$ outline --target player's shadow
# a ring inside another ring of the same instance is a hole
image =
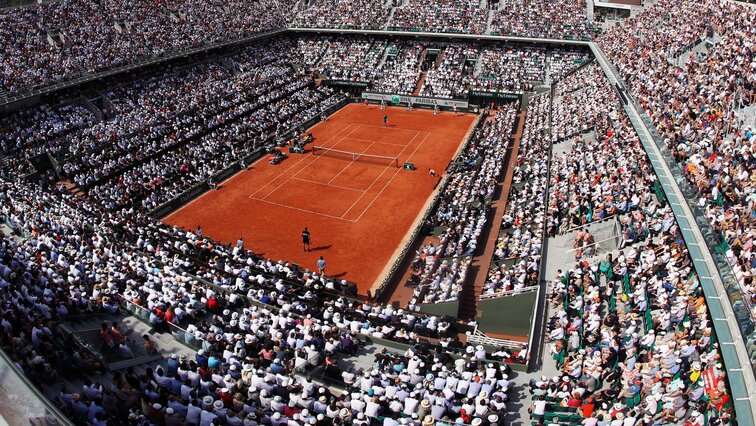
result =
[[[326,246],[321,246],[315,247],[309,250],[312,251],[310,252],[326,250],[330,248],[332,246],[330,245],[324,245]]]
[[[337,274],[331,275],[329,275],[333,278],[340,278],[346,275],[346,272],[342,272]]]

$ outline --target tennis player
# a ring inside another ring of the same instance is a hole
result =
[[[310,250],[310,233],[307,228],[306,226],[301,233],[301,234],[303,245],[303,247],[304,251],[309,252]]]
[[[383,117],[384,127],[387,127],[388,117],[386,114]]]

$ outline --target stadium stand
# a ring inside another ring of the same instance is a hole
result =
[[[717,342],[712,338],[711,319],[703,301],[702,290],[676,223],[665,200],[650,196],[654,182],[639,179],[645,173],[636,173],[637,178],[622,184],[627,198],[639,197],[642,202],[625,211],[610,201],[603,207],[618,208],[605,213],[624,216],[623,222],[630,235],[623,246],[604,255],[587,251],[590,241],[580,229],[575,233],[576,247],[585,251],[557,272],[553,282],[550,300],[552,312],[547,340],[559,374],[530,380],[530,389],[533,396],[532,418],[574,422],[582,419],[678,422],[685,418],[694,423],[704,422],[704,417],[715,417],[727,421],[731,415],[723,408],[729,398],[724,381],[714,380],[714,389],[702,387],[698,379],[706,369],[716,378],[724,377]],[[598,125],[596,149],[576,144],[570,154],[554,162],[551,185],[556,187],[566,180],[586,189],[574,192],[589,194],[587,188],[596,187],[595,199],[601,202],[608,200],[600,192],[607,179],[602,172],[566,176],[567,167],[561,162],[570,161],[569,156],[602,155],[619,161],[639,143],[634,136],[624,134],[619,124],[628,120],[622,110],[616,108],[618,100],[605,76],[596,72],[598,65],[591,65],[565,79],[559,92],[563,94],[587,89],[597,94],[593,99],[601,100],[601,91],[611,98],[604,105]],[[616,171],[622,168],[646,167],[641,164],[610,164],[600,158],[587,157],[585,163],[598,164]],[[592,112],[582,116],[582,120],[595,120]],[[624,178],[618,172],[613,180],[619,184]],[[564,200],[558,194],[552,194],[552,200]],[[643,151],[636,151],[636,157],[644,158]]]
[[[548,139],[547,130],[550,100],[549,94],[542,94],[530,100],[517,160],[517,166],[513,180],[513,187],[505,214],[501,218],[502,225],[500,235],[496,241],[496,249],[481,296],[487,297],[538,285],[538,281],[546,217],[545,199],[547,187],[548,159],[550,143]]]
[[[379,75],[379,64],[382,59],[388,42],[364,38],[364,39],[347,40],[339,39],[330,41],[329,46],[313,69],[316,74],[330,79],[366,82],[372,82]]]
[[[401,42],[389,45],[388,52],[388,56],[381,70],[381,76],[375,85],[376,91],[380,92],[404,94],[408,95],[413,93],[420,78],[422,64],[425,52],[425,48],[422,44]]]
[[[305,10],[297,14],[293,21],[295,27],[359,29],[383,29],[388,21],[391,11],[391,7],[383,1],[375,2],[369,1],[319,0]]]
[[[494,12],[490,28],[492,34],[526,37],[581,39],[590,39],[600,31],[595,24],[589,20],[586,14],[586,7],[584,1],[540,0],[526,0],[522,1],[510,0],[500,1],[499,10]]]
[[[560,83],[561,106],[555,108],[553,122],[558,137],[565,132],[563,122],[568,119],[576,121],[573,125],[579,129],[590,125],[595,126],[593,134],[587,135],[580,133],[572,138],[573,148],[562,155],[556,155],[552,160],[552,182],[550,186],[548,231],[550,235],[571,231],[593,222],[636,211],[642,216],[646,214],[653,215],[656,211],[655,180],[646,156],[635,133],[631,128],[617,103],[616,95],[597,65],[593,64],[572,75]],[[592,245],[588,234],[577,249]]]
[[[74,78],[85,74],[125,65],[160,56],[166,53],[228,40],[239,39],[251,34],[285,26],[285,20],[277,1],[246,3],[223,2],[207,3],[177,2],[161,3],[157,8],[151,3],[110,1],[98,7],[87,2],[69,1],[38,4],[34,6],[0,9],[0,24],[2,40],[0,87],[8,96]]]
[[[514,47],[500,47],[485,50],[481,56],[481,70],[472,83],[472,87],[478,90],[494,92],[520,92],[533,88],[533,82],[545,80],[546,50],[541,47],[519,49]]]
[[[389,29],[409,31],[419,31],[459,33],[483,34],[486,30],[488,11],[479,7],[479,2],[472,0],[410,0],[405,4],[396,8],[391,21],[388,25]]]
[[[756,97],[752,71],[753,53],[749,46],[754,34],[754,13],[746,6],[728,2],[705,2],[697,6],[684,2],[675,2],[664,8],[664,14],[660,14],[661,6],[654,6],[610,31],[601,40],[602,46],[615,63],[657,128],[666,145],[683,168],[689,181],[696,191],[707,218],[719,234],[719,240],[740,285],[744,303],[755,319],[753,275],[756,256],[752,249],[754,236],[754,209],[756,181],[754,169],[754,127],[746,123],[735,110],[752,108]],[[619,45],[620,33],[647,26],[652,21],[656,23],[643,39],[636,38],[630,49]],[[672,27],[680,16],[685,16],[688,23],[678,28]],[[712,36],[718,40],[709,48],[700,49]],[[644,52],[640,60],[629,60],[632,53]],[[682,56],[688,56],[684,65],[676,65]]]
[[[422,96],[427,96],[445,98],[461,99],[465,97],[467,93],[467,83],[474,70],[474,64],[468,63],[468,57],[477,60],[479,53],[477,48],[472,46],[458,45],[451,45],[444,48],[437,59],[437,63],[428,72],[419,93]]]
[[[514,105],[506,104],[477,130],[465,152],[460,154],[454,164],[447,185],[443,189],[440,203],[431,220],[431,225],[444,231],[439,235],[436,245],[430,244],[421,248],[415,255],[412,266],[412,273],[406,285],[413,287],[413,296],[409,306],[456,300],[461,292],[471,257],[477,249],[480,235],[490,213],[490,205],[494,189],[503,169],[503,160],[510,142],[515,110]]]
[[[535,426],[684,424],[695,425],[749,424],[753,419],[735,418],[733,377],[715,322],[726,321],[710,309],[695,262],[698,253],[687,239],[626,107],[625,85],[687,179],[668,184],[691,186],[738,284],[735,292],[716,296],[743,304],[756,321],[756,220],[756,149],[753,41],[756,37],[756,14],[751,6],[727,0],[682,1],[646,4],[604,31],[588,16],[586,3],[559,0],[483,1],[456,0],[192,2],[64,1],[0,8],[0,101],[84,76],[287,27],[445,33],[444,38],[397,35],[288,34],[241,44],[201,59],[195,57],[92,82],[3,111],[0,120],[0,342],[7,366],[25,377],[73,424],[184,425],[498,425],[517,421]],[[181,229],[159,221],[154,212],[222,173],[254,154],[285,145],[290,137],[355,98],[341,90],[349,82],[379,93],[471,101],[468,111],[482,116],[446,171],[425,225],[435,241],[408,252],[410,298],[398,305],[385,295],[358,295],[354,283],[308,270],[290,261],[266,258],[238,244],[221,243],[197,229]],[[460,301],[482,273],[481,300],[537,287],[544,306],[545,340],[529,350],[528,343],[484,336],[473,321],[426,313],[421,306]],[[624,81],[615,83],[586,47],[465,38],[454,34],[589,40],[597,59],[605,54]],[[491,208],[497,185],[511,163],[512,183],[502,217]],[[745,344],[752,363],[756,358],[753,329],[743,328],[733,345]],[[34,157],[49,154],[59,168],[38,173]],[[572,249],[548,256],[548,241],[567,241]],[[485,244],[494,245],[492,262],[474,263]],[[487,241],[481,236],[494,220],[502,230]],[[511,149],[516,127],[524,121],[518,150]],[[595,225],[611,228],[611,237],[593,235]],[[96,324],[85,332],[75,329],[77,323]]]

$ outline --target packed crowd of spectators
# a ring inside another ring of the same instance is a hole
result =
[[[755,35],[756,13],[753,8],[731,2],[710,0],[695,4],[679,1],[654,6],[612,28],[599,42],[655,125],[664,143],[681,166],[699,197],[699,205],[715,230],[719,231],[721,245],[726,254],[752,316],[756,318],[756,290],[753,277],[756,272],[756,252],[753,247],[756,230],[756,170],[754,129],[745,125],[735,112],[736,108],[752,106],[756,100],[756,88],[753,69],[753,40]],[[679,65],[677,59],[712,35],[722,39],[716,45],[689,53],[686,61]],[[622,40],[623,34],[633,34],[632,44]]]
[[[502,219],[500,235],[496,242],[496,247],[481,296],[490,296],[537,285],[540,271],[542,246],[546,221],[546,195],[548,187],[548,159],[550,152],[550,142],[547,131],[549,120],[550,94],[546,93],[530,98],[519,149],[516,167],[506,209]]]
[[[408,423],[430,425],[440,422],[471,422],[476,418],[494,424],[506,414],[506,403],[512,383],[509,379],[510,366],[489,361],[486,352],[479,347],[467,346],[465,352],[469,357],[454,359],[445,351],[418,346],[401,353],[383,351],[377,354],[372,367],[364,370],[341,369],[331,356],[323,371],[327,378],[341,382],[343,390],[325,386],[306,373],[295,378],[290,351],[276,348],[258,350],[258,339],[243,338],[235,345],[216,344],[191,356],[174,356],[163,365],[151,367],[141,376],[131,370],[113,379],[113,387],[117,389],[119,397],[140,405],[141,410],[123,414],[130,425],[157,424],[284,425],[290,424],[319,425],[367,425],[373,423],[396,425]],[[57,397],[58,401],[73,412],[81,411],[82,420],[88,416],[87,403],[100,409],[97,394],[89,396],[62,390]],[[350,354],[350,344],[340,342],[332,348],[334,354]],[[285,339],[287,345],[296,347],[299,337]],[[272,360],[259,356],[258,352],[266,354],[270,352]],[[124,410],[116,406],[112,412]],[[140,389],[143,396],[137,399]]]
[[[594,23],[587,18],[587,14],[585,1],[556,0],[500,0],[499,9],[495,11],[490,27],[490,34],[525,37],[584,39],[592,39],[599,29]]]
[[[574,2],[562,0],[507,0],[495,3],[497,7],[490,10],[481,6],[481,2],[473,0],[417,0],[377,2],[334,0],[321,0],[299,12],[293,21],[293,25],[301,27],[362,29],[387,29],[392,30],[476,34],[488,34],[525,37],[590,40],[600,33],[600,27],[587,17],[585,1]],[[489,28],[489,14],[493,14]]]
[[[343,99],[343,95],[325,87],[314,88],[310,79],[296,74],[290,65],[292,42],[285,39],[273,43],[274,50],[255,45],[229,58],[234,70],[212,63],[200,64],[176,71],[169,70],[152,78],[124,84],[104,95],[110,100],[103,120],[98,122],[82,106],[59,108],[42,107],[22,113],[8,124],[14,128],[3,140],[5,146],[34,148],[49,140],[47,147],[55,157],[63,160],[62,167],[64,174],[109,209],[132,208],[150,210],[176,197],[183,191],[236,163],[281,132],[294,128]],[[53,123],[46,137],[40,138],[33,132],[40,127],[40,121]]]
[[[369,29],[373,30],[384,29],[391,13],[391,3],[383,0],[376,1],[362,0],[315,0],[312,5],[297,14],[292,23],[294,27],[361,29]]]
[[[330,41],[319,62],[313,68],[315,73],[326,78],[332,79],[365,82],[371,82],[377,77],[380,63],[387,47],[387,41],[376,40],[367,38],[351,39],[343,39],[339,38]]]
[[[535,84],[544,82],[548,79],[553,82],[561,79],[588,59],[589,54],[586,50],[554,49],[547,52],[547,48],[512,45],[480,46],[473,43],[425,44],[406,41],[390,42],[357,38],[300,38],[297,43],[300,55],[307,68],[326,78],[365,82],[372,85],[372,90],[388,93],[411,94],[416,90],[422,72],[427,71],[418,95],[448,98],[466,98],[469,89],[492,92],[521,92],[532,90]],[[440,51],[438,59],[434,62],[426,59],[428,49]],[[380,63],[386,55],[386,63]]]
[[[659,192],[647,159],[614,91],[597,64],[591,64],[557,84],[553,121],[556,141],[565,138],[575,143],[564,155],[553,157],[549,232],[556,233],[613,215],[619,218],[622,234],[619,250],[591,260],[584,260],[576,253],[577,262],[558,271],[552,285],[549,331],[550,350],[559,370],[558,375],[531,380],[530,386],[534,401],[531,410],[533,418],[544,422],[554,418],[566,422],[631,424],[672,423],[700,424],[731,421],[731,407],[717,343],[712,335],[712,325],[699,281],[671,210]],[[577,230],[578,249],[584,249],[583,242],[591,240],[590,233]],[[593,128],[592,136],[572,135]],[[644,80],[643,84],[655,84],[654,80]],[[711,374],[706,383],[701,375]]]
[[[332,40],[330,38],[312,37],[301,37],[297,39],[297,52],[300,56],[299,62],[304,66],[306,70],[311,70],[320,59]]]
[[[23,151],[28,157],[47,151],[57,152],[62,137],[71,132],[88,127],[95,123],[96,119],[95,115],[85,106],[72,104],[58,105],[43,104],[38,108],[27,109],[2,118],[0,133],[0,154],[11,156]]]
[[[425,96],[460,99],[467,95],[469,77],[474,73],[474,63],[468,62],[468,59],[478,59],[479,51],[477,47],[470,45],[461,45],[450,45],[444,48],[441,54],[440,62],[437,67],[430,69],[427,74],[420,91],[420,96]]]
[[[451,168],[440,196],[439,204],[431,220],[431,225],[444,229],[437,239],[437,243],[424,246],[416,253],[411,269],[411,276],[408,284],[414,287],[412,305],[458,300],[470,261],[478,246],[478,239],[490,213],[490,204],[503,169],[507,148],[511,140],[516,108],[512,103],[501,106],[490,118],[487,110],[484,114],[486,121],[479,125],[466,148],[457,158]]]
[[[484,34],[487,28],[488,10],[479,7],[480,2],[475,0],[409,0],[403,6],[395,8],[393,17],[389,24],[389,29],[408,31],[441,32],[475,34]]]
[[[564,92],[586,91],[597,95],[580,99],[582,110],[591,112],[577,115],[582,120],[593,120],[572,124],[577,128],[593,126],[595,131],[592,135],[579,135],[571,137],[572,147],[566,152],[552,158],[547,230],[551,236],[612,216],[622,215],[637,209],[654,213],[656,204],[654,186],[656,179],[644,150],[606,76],[595,70],[600,66],[593,64],[582,69],[561,82]],[[572,107],[555,109],[552,119],[556,124],[566,121],[560,114],[571,114]],[[565,97],[560,100],[566,105],[578,101],[578,97]]]
[[[156,331],[172,323],[174,336],[199,350],[193,359],[175,357],[136,380],[116,374],[111,385],[98,392],[62,388],[56,401],[72,419],[107,425],[107,417],[127,419],[126,409],[141,402],[141,415],[153,420],[174,415],[196,425],[195,415],[211,424],[217,415],[221,424],[237,424],[247,418],[266,425],[266,419],[287,414],[267,404],[277,397],[293,399],[315,417],[321,413],[333,421],[334,417],[315,407],[324,391],[309,380],[292,376],[319,368],[332,376],[336,358],[354,355],[365,335],[413,345],[425,336],[441,339],[449,345],[450,321],[349,297],[350,285],[305,271],[288,264],[260,258],[244,249],[242,244],[222,246],[196,232],[169,227],[141,215],[109,212],[63,191],[31,185],[20,181],[0,185],[0,214],[22,239],[0,236],[0,276],[5,290],[4,315],[5,349],[38,387],[55,377],[77,378],[81,371],[104,372],[103,364],[88,352],[63,340],[59,323],[69,315],[113,312],[119,308],[146,310]],[[456,366],[458,379],[470,381],[477,373],[484,357]],[[457,397],[475,397],[482,390],[477,387],[469,396],[466,388],[456,388]],[[418,405],[402,407],[405,413],[416,410],[421,419],[426,413]],[[381,415],[399,417],[388,404],[382,404]],[[353,397],[332,399],[342,416],[343,404]],[[366,406],[347,405],[357,418]],[[480,372],[491,387],[493,377]],[[375,417],[375,410],[365,410],[363,415]],[[457,415],[452,406],[443,415]],[[24,316],[9,313],[23,308]],[[470,355],[480,352],[469,346]],[[34,290],[34,297],[22,289]]]
[[[509,377],[511,368],[503,363],[493,363],[487,360],[488,355],[483,347],[469,345],[465,347],[464,355],[456,359],[450,357],[448,351],[414,347],[402,353],[382,352],[376,355],[373,367],[364,371],[360,378],[346,371],[345,381],[350,387],[348,396],[344,399],[352,412],[357,411],[356,418],[352,417],[353,424],[369,424],[360,420],[371,421],[377,417],[373,412],[377,409],[380,415],[395,419],[388,425],[407,424],[420,424],[427,426],[437,423],[448,424],[497,424],[502,422],[507,412],[508,391],[513,387]],[[365,416],[359,416],[364,410]]]
[[[578,67],[589,60],[591,56],[589,52],[581,49],[575,50],[551,50],[548,59],[548,78],[552,84],[562,79]]]
[[[0,53],[0,94],[11,95],[69,80],[81,76],[189,49],[242,38],[258,33],[288,26],[327,28],[380,29],[387,26],[396,30],[483,34],[487,32],[489,10],[470,0],[421,0],[376,2],[336,0],[319,0],[296,11],[293,2],[270,0],[249,3],[240,1],[200,3],[193,0],[171,0],[157,6],[145,0],[134,2],[111,0],[95,5],[77,0],[3,9],[0,15],[0,34],[4,43]],[[497,34],[521,36],[568,38],[590,38],[597,30],[585,17],[585,6],[582,2],[546,1],[528,1],[523,4],[505,4],[493,13],[492,31]]]
[[[418,250],[411,266],[411,274],[407,284],[413,287],[413,296],[408,305],[411,308],[423,304],[453,301],[458,300],[460,293],[463,289],[471,261],[471,256],[442,258],[445,240],[441,239],[438,245],[429,244],[422,247]]]
[[[413,93],[420,78],[421,71],[422,55],[425,49],[424,45],[418,43],[402,42],[397,42],[389,46],[389,53],[387,58],[380,71],[380,78],[374,85],[374,89],[378,92],[404,94],[408,95]]]
[[[589,66],[561,81],[556,85],[552,121],[552,141],[558,142],[576,135],[580,135],[594,131],[595,124],[601,116],[606,114],[607,110],[606,104],[610,104],[617,99],[613,88],[604,82],[603,71],[600,67],[594,64]]]
[[[550,353],[556,361],[559,372],[556,376],[530,380],[533,397],[532,416],[543,421],[554,418],[574,422],[624,422],[705,424],[704,418],[725,423],[731,420],[731,404],[717,342],[712,335],[712,324],[697,276],[692,268],[690,257],[675,224],[659,236],[658,241],[636,245],[614,258],[610,255],[600,262],[579,262],[565,271],[560,270],[553,282],[551,305],[553,312],[549,326]],[[705,383],[703,373],[710,374]]]
[[[150,211],[165,202],[171,200],[198,183],[204,181],[228,167],[243,160],[246,155],[270,140],[258,136],[272,129],[272,122],[281,128],[295,128],[309,119],[319,117],[321,113],[345,98],[342,94],[324,86],[316,89],[303,88],[289,93],[285,99],[279,99],[256,111],[246,119],[218,129],[198,139],[191,141],[179,149],[156,156],[119,177],[117,186],[110,182],[92,188],[90,193],[118,206],[129,206],[134,204],[134,198],[142,195],[141,208]],[[258,142],[254,142],[257,136]],[[103,195],[101,191],[108,193]]]
[[[248,3],[237,0],[218,2],[198,2],[190,0],[174,0],[156,5],[144,0],[133,2],[110,0],[95,4],[78,0],[62,2],[52,2],[29,6],[4,9],[0,12],[0,37],[2,44],[0,51],[0,89],[8,94],[14,94],[74,78],[78,76],[161,56],[168,52],[178,51],[223,41],[237,39],[268,30],[285,26],[286,12],[283,6],[286,2],[266,1]]]
[[[545,79],[547,62],[546,57],[546,49],[542,47],[497,46],[484,49],[481,56],[480,72],[476,74],[471,87],[476,90],[494,92],[522,92],[533,89],[533,82],[543,82]]]

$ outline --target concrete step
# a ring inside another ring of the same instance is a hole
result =
[[[418,96],[424,84],[425,80],[427,76],[427,71],[423,71],[425,72],[422,72],[414,90],[412,94],[414,96]]]
[[[140,366],[148,364],[153,364],[158,361],[163,359],[163,354],[156,354],[158,355],[146,356],[138,357],[108,364],[108,368],[112,371],[115,371],[125,369],[129,367]]]

